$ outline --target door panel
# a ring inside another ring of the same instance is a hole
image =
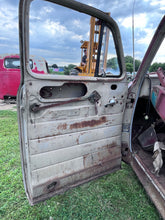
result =
[[[73,186],[113,171],[120,168],[121,162],[121,141],[122,119],[124,110],[125,96],[126,92],[122,89],[126,83],[121,83],[115,91],[111,89],[111,82],[85,82],[88,93],[77,102],[69,103],[74,98],[55,99],[46,103],[39,101],[40,95],[33,95],[41,88],[42,81],[38,80],[33,83],[25,83],[26,89],[26,95],[28,93],[28,98],[26,98],[26,106],[22,120],[23,125],[26,130],[24,136],[27,136],[27,146],[25,154],[26,162],[28,166],[25,169],[30,188],[28,189],[29,197],[33,198],[32,203],[44,198],[45,195],[49,196],[60,192]],[[89,97],[91,93],[95,89],[101,97],[97,103],[92,103],[84,97]],[[44,108],[35,112],[31,110],[35,103],[36,106],[45,106],[52,105],[53,107]],[[117,103],[113,106],[105,106],[115,95]],[[60,106],[53,106],[53,104],[63,102],[64,100],[69,102]],[[52,80],[55,86],[57,80]],[[50,83],[45,81],[48,86]],[[29,89],[29,84],[31,85]]]
[[[100,77],[76,76],[67,75],[61,76],[48,74],[45,76],[41,76],[33,74],[28,67],[26,60],[28,56],[28,50],[25,48],[29,46],[28,39],[28,28],[26,31],[26,25],[28,18],[23,16],[24,22],[20,22],[21,36],[23,40],[26,44],[21,43],[22,73],[22,79],[18,95],[18,112],[20,131],[20,140],[24,181],[27,195],[31,204],[32,204],[62,192],[70,188],[121,168],[121,141],[122,123],[127,94],[127,82],[125,76],[123,60],[122,48],[118,47],[116,52],[120,69],[115,69],[114,75],[109,72],[113,69],[109,67],[108,74]],[[113,20],[106,14],[106,19],[111,20],[106,24],[111,27],[110,23],[113,23],[113,29],[112,33],[116,36],[115,43],[121,44],[118,30]],[[89,15],[99,17],[103,16],[101,21],[102,25],[105,14],[90,7],[84,5],[84,11],[90,11]],[[82,7],[74,1],[70,1],[69,7],[76,6],[78,11]],[[98,63],[101,59],[97,59],[96,65],[98,70],[100,69]],[[20,10],[29,10],[28,7],[24,9],[20,7]],[[112,42],[114,36],[110,34]],[[22,0],[23,7],[26,1]],[[67,1],[60,1],[65,4]]]

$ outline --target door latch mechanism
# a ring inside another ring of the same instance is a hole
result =
[[[105,107],[112,106],[113,107],[116,103],[116,99],[110,99],[108,104],[105,105]]]

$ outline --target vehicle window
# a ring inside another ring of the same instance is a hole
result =
[[[120,75],[113,37],[111,31],[105,26],[101,20],[79,12],[48,2],[40,0],[35,0],[31,3],[30,10],[30,22],[29,26],[30,28],[29,35],[30,43],[29,47],[30,54],[41,56],[48,62],[49,74],[60,75],[67,75],[107,77],[115,77]]]
[[[31,60],[29,60],[29,64],[31,69],[33,69],[33,61]]]
[[[112,34],[110,30],[106,27],[105,27],[103,31],[103,38],[101,48],[100,62],[99,69],[99,75],[108,77],[114,76],[118,76],[120,75],[120,71],[117,56],[116,51]]]
[[[4,62],[5,67],[8,68],[16,69],[20,69],[20,59],[18,58],[6,58]]]
[[[7,68],[12,69],[20,69],[20,59],[18,58],[5,58],[4,62],[4,66]],[[30,59],[29,63],[31,70],[33,67],[33,61],[31,60]]]

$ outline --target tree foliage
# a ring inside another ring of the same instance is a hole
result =
[[[139,68],[140,64],[141,66],[141,61],[140,60],[136,60],[135,58],[135,71],[137,72]]]
[[[133,64],[131,63],[126,63],[126,71],[132,73],[133,71]]]
[[[133,57],[131,56],[126,56],[125,59],[125,63],[127,64],[129,64],[127,63],[132,64],[132,69],[133,67]],[[135,60],[135,71],[137,72],[139,67],[141,63],[141,61],[136,59]],[[129,72],[130,72],[129,69],[130,69],[130,65],[126,65],[126,71]],[[132,70],[131,74],[133,72],[133,68]],[[128,70],[127,68],[128,66]]]
[[[115,70],[116,70],[118,66],[118,62],[116,57],[112,58],[107,60],[107,68],[111,68]]]
[[[129,63],[133,64],[133,58],[131,56],[127,56],[123,59],[125,59],[125,63]]]
[[[126,67],[126,71],[132,73],[133,71],[133,57],[131,56],[125,56],[124,60],[125,58]],[[117,58],[110,58],[112,59],[108,59],[107,62],[107,66],[108,68],[117,69],[118,65],[118,63]],[[137,72],[138,69],[141,63],[141,62],[140,60],[136,60],[135,58],[135,71]]]
[[[156,62],[152,64],[149,69],[149,72],[156,72],[159,67],[163,68],[165,71],[165,63],[158,63]],[[131,65],[127,65],[130,64],[134,65],[133,64],[133,58],[130,56],[126,56],[125,59],[126,66],[126,70],[127,72],[131,72],[130,70],[132,69],[132,72],[133,70],[132,68],[133,66],[131,68]],[[135,58],[135,71],[137,72],[139,67],[141,63],[141,62],[140,60],[136,60]]]
[[[64,73],[65,75],[69,75],[71,69],[72,69],[77,66],[73,64],[69,64],[68,66],[64,66]]]
[[[53,68],[58,68],[57,64],[53,64],[52,67]]]
[[[164,71],[165,69],[165,63],[158,63],[156,62],[152,64],[149,69],[149,72],[156,72],[159,67],[161,67]]]

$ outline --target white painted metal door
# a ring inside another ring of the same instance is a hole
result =
[[[63,76],[49,74],[45,75],[33,74],[28,66],[28,49],[29,45],[28,36],[29,32],[28,28],[28,16],[21,16],[27,14],[29,1],[23,0],[20,3],[20,48],[22,67],[22,79],[17,98],[18,100],[18,114],[20,130],[20,141],[24,182],[27,195],[31,204],[38,202],[70,188],[116,170],[120,168],[121,162],[121,144],[122,122],[125,106],[127,94],[127,82],[125,78],[122,46],[120,40],[120,35],[116,23],[107,15],[88,6],[83,5],[84,9],[90,16],[94,15],[109,27],[112,33],[111,37],[116,37],[114,40],[116,47],[116,57],[119,67],[117,75],[104,72],[104,78],[99,72],[95,77],[63,75]],[[69,7],[79,10],[82,9],[82,4],[64,0],[66,1],[60,1],[60,5],[69,2]],[[57,3],[59,1],[51,1]]]

